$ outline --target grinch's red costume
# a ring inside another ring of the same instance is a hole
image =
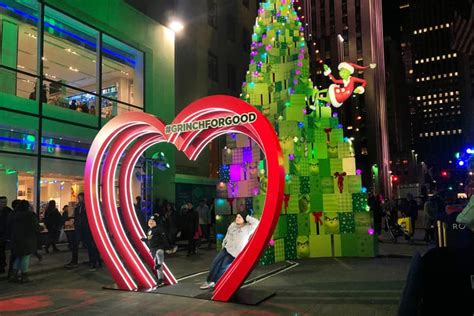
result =
[[[329,77],[333,83],[329,86],[328,91],[328,96],[331,103],[335,108],[340,107],[343,103],[349,99],[354,92],[355,88],[360,88],[358,94],[362,94],[365,92],[366,82],[365,80],[355,77],[350,76],[347,80],[340,79],[336,79],[331,73],[331,69],[329,69],[324,72],[324,75]],[[350,74],[354,73],[355,69],[360,70],[364,70],[370,67],[368,67],[359,65],[346,62],[343,62],[338,65],[339,70],[343,68],[349,70]],[[360,86],[356,87],[356,84]]]

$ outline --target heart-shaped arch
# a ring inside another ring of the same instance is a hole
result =
[[[284,178],[283,158],[277,136],[270,122],[251,105],[237,98],[219,95],[203,98],[190,104],[176,117],[172,124],[189,123],[251,113],[255,113],[256,117],[254,121],[240,125],[212,127],[196,130],[166,134],[166,124],[160,119],[142,112],[132,112],[121,115],[113,119],[102,128],[92,143],[87,159],[85,173],[85,200],[90,227],[100,253],[119,288],[132,291],[141,288],[149,289],[157,285],[150,270],[154,264],[148,248],[141,240],[145,236],[134,210],[131,188],[131,180],[133,169],[137,161],[146,149],[155,144],[162,142],[172,143],[190,159],[195,160],[206,145],[218,136],[228,133],[241,133],[250,137],[259,145],[266,157],[267,162],[268,184],[267,192],[272,192],[272,196],[267,196],[259,226],[245,248],[235,260],[216,285],[213,300],[228,301],[249,275],[270,238],[278,221],[283,198]],[[123,224],[116,204],[117,198],[114,184],[120,161],[119,179],[120,204]],[[173,284],[177,282],[165,264],[164,269],[166,283]],[[145,263],[141,260],[140,255],[145,259]]]

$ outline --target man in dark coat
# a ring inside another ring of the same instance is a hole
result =
[[[12,274],[9,280],[12,281],[21,281],[22,283],[29,282],[28,275],[29,261],[30,255],[37,251],[37,233],[40,227],[35,213],[31,211],[31,207],[28,201],[24,200],[21,200],[9,220],[11,246],[11,250],[15,257]]]
[[[50,245],[55,252],[60,250],[56,246],[56,242],[58,241],[60,234],[61,228],[63,223],[61,214],[56,207],[56,202],[52,199],[48,204],[48,206],[45,211],[44,222],[48,231],[48,242],[45,247],[45,250],[48,254],[49,250]]]
[[[72,237],[71,244],[72,257],[71,262],[65,265],[66,269],[74,268],[78,266],[78,256],[79,242],[81,241],[87,249],[89,258],[90,271],[95,271],[96,268],[101,266],[101,260],[95,243],[93,239],[92,234],[90,230],[84,201],[84,193],[78,193],[78,202],[74,210],[74,225],[75,231]]]
[[[7,205],[7,197],[1,195],[0,200],[0,274],[5,273],[6,262],[6,258],[5,249],[7,238],[7,222],[10,215],[12,211]]]
[[[183,223],[182,227],[184,236],[188,239],[188,249],[187,256],[189,256],[196,253],[196,240],[200,237],[196,236],[198,231],[199,223],[199,214],[193,209],[193,205],[191,202],[187,202],[186,206],[186,210],[183,216]]]

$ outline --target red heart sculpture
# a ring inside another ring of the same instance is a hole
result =
[[[120,289],[133,291],[140,288],[149,289],[157,286],[151,271],[155,265],[147,245],[140,240],[145,237],[134,210],[131,184],[133,169],[139,158],[148,147],[161,142],[171,143],[186,154],[189,159],[195,160],[203,148],[218,136],[229,133],[242,133],[252,138],[260,146],[266,157],[267,162],[268,184],[267,192],[272,192],[271,196],[267,196],[259,226],[245,248],[234,261],[216,285],[212,299],[227,302],[240,287],[250,273],[273,233],[279,217],[284,193],[284,175],[283,158],[279,142],[271,123],[251,105],[237,98],[219,95],[203,98],[192,103],[177,116],[171,125],[185,123],[189,126],[198,126],[196,122],[219,119],[230,116],[255,113],[256,117],[255,121],[234,125],[212,124],[202,129],[172,132],[162,120],[152,115],[140,112],[132,112],[121,115],[113,119],[102,128],[92,143],[86,162],[84,191],[88,219],[93,236],[103,260]],[[119,214],[115,187],[116,171],[119,167],[120,161],[119,182],[120,204],[123,223]],[[166,265],[164,265],[165,283],[176,284],[176,280]],[[124,223],[129,235],[125,232]],[[146,260],[144,264],[140,256]]]

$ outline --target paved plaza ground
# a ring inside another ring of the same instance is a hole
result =
[[[46,255],[43,261],[39,264],[34,257],[31,265],[33,282],[28,284],[9,284],[0,276],[0,315],[36,314],[101,315],[187,315],[317,315],[396,315],[402,290],[404,286],[412,255],[416,251],[425,252],[428,246],[420,242],[413,245],[408,244],[403,241],[398,244],[380,243],[380,255],[376,258],[316,258],[297,261],[298,265],[271,277],[264,278],[249,287],[253,289],[275,292],[277,295],[257,306],[249,306],[168,295],[103,290],[101,286],[113,284],[112,280],[105,268],[90,273],[85,263],[77,269],[65,270],[62,266],[71,256],[64,246],[63,251]],[[178,279],[194,273],[203,273],[181,281],[198,286],[205,279],[205,274],[216,250],[203,250],[193,257],[186,257],[183,251],[167,256],[167,262]],[[284,265],[283,264],[256,269],[250,278],[265,274]],[[86,253],[82,250],[80,257],[86,261]]]

